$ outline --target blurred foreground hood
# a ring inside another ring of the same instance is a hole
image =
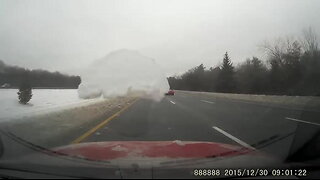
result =
[[[84,143],[66,146],[54,149],[54,151],[71,156],[79,157],[88,159],[93,160],[109,160],[121,159],[144,158],[156,158],[154,159],[163,158],[177,159],[180,158],[200,158],[233,156],[250,153],[253,150],[242,147],[218,143],[208,142],[201,142],[179,141],[114,141],[112,142],[100,142]]]
[[[31,154],[0,161],[0,167],[6,167],[5,171],[0,169],[0,173],[8,175],[10,177],[17,177],[17,169],[22,177],[49,177],[60,178],[60,177],[83,178],[181,178],[195,178],[193,173],[196,168],[206,169],[241,168],[260,168],[282,166],[280,162],[270,156],[256,150],[246,148],[237,146],[211,142],[170,141],[114,141],[110,142],[95,142],[70,145],[56,148],[49,150],[42,149],[36,150]],[[216,178],[224,177],[222,173],[221,176],[217,176]]]

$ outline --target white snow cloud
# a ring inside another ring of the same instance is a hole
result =
[[[106,98],[126,95],[134,93],[142,93],[144,97],[152,99],[156,101],[160,101],[169,88],[169,85],[164,73],[153,59],[144,56],[136,51],[124,49],[112,52],[105,57],[96,61],[81,73],[81,77],[82,81],[78,89],[79,97],[85,99],[90,98],[94,98],[102,96]]]

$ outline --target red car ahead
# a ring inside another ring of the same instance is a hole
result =
[[[174,95],[175,94],[174,90],[170,89],[165,95]]]

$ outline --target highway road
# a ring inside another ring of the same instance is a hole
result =
[[[285,160],[311,139],[311,143],[306,145],[307,149],[300,151],[301,156],[295,156],[294,161],[300,158],[304,160],[315,159],[314,155],[318,155],[320,140],[319,136],[320,128],[320,112],[315,109],[302,109],[275,104],[244,101],[215,96],[209,93],[200,93],[181,91],[177,91],[174,96],[165,96],[159,103],[142,97],[125,101],[121,105],[117,103],[112,110],[103,113],[102,117],[89,119],[83,124],[71,124],[77,120],[75,115],[76,111],[57,122],[49,124],[42,119],[32,123],[25,122],[19,125],[3,126],[1,130],[0,145],[1,160],[23,159],[29,155],[34,155],[38,152],[46,152],[45,149],[53,149],[57,147],[80,143],[114,141],[174,141],[178,144],[182,141],[196,141],[215,142],[240,146],[260,151],[275,157],[279,160]],[[60,126],[68,125],[67,132],[59,131]],[[56,136],[51,136],[52,132],[62,132]],[[43,118],[49,118],[50,114]],[[97,111],[96,106],[93,112]],[[38,128],[48,126],[47,128]]]
[[[100,122],[95,126],[72,141],[73,143],[111,141],[206,141],[237,145],[260,150],[284,159],[291,153],[305,143],[317,132],[319,132],[320,125],[319,118],[320,112],[297,109],[275,106],[264,104],[230,100],[196,93],[177,91],[175,96],[167,96],[160,102],[155,102],[151,100],[140,98],[113,115]]]

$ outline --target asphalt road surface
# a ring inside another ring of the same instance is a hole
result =
[[[176,140],[185,141],[202,141],[217,142],[242,146],[261,150],[279,157],[284,158],[310,139],[315,133],[319,131],[320,123],[318,119],[320,112],[289,108],[242,101],[237,101],[213,97],[206,95],[183,92],[178,91],[174,96],[167,96],[160,102],[156,102],[142,98],[137,99],[134,103],[117,113],[103,121],[93,128],[73,141],[72,143],[110,141],[172,141]]]

